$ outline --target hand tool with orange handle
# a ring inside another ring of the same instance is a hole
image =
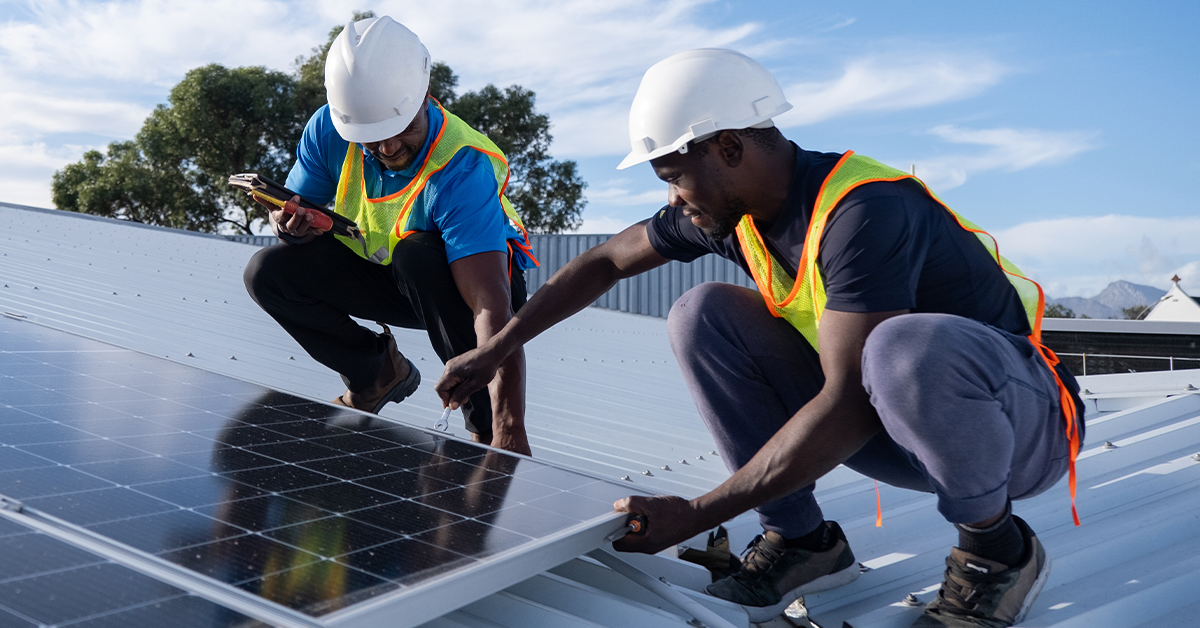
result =
[[[231,176],[227,182],[257,199],[282,209],[289,214],[287,202],[298,195],[294,192],[264,176],[254,173],[242,173]],[[332,231],[336,234],[355,239],[359,239],[359,230],[355,222],[341,215],[319,206],[301,197],[298,205],[314,212],[311,227],[323,231]]]

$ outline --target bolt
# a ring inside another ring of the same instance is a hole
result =
[[[668,465],[664,465],[660,467],[660,468],[665,471],[671,471],[670,467]]]
[[[1085,388],[1086,389],[1083,389],[1081,394],[1084,395],[1089,395],[1093,394],[1090,390]]]
[[[653,477],[651,471],[647,470],[642,471],[642,475],[646,476]]]
[[[231,360],[237,360],[237,358],[236,357],[231,355],[229,358]]]
[[[707,452],[711,455],[718,456],[719,454],[714,450]]]
[[[620,479],[624,481],[632,481],[630,477],[627,475],[623,476],[622,475]]]
[[[1196,388],[1193,384],[1188,384],[1185,388],[1185,390],[1193,391],[1197,389]]]
[[[289,360],[292,361],[296,360],[295,359],[294,356],[289,356]]]
[[[902,603],[907,606],[920,606],[921,604],[920,600],[913,593],[909,593],[904,599]]]
[[[689,465],[688,461],[686,459],[682,459],[678,461],[678,463],[684,465]]]
[[[1117,446],[1110,441],[1105,441],[1103,448],[1106,450],[1111,450],[1117,448]]]
[[[702,455],[696,457],[697,460],[701,460],[702,461],[706,459]]]
[[[1191,458],[1193,461],[1200,462],[1200,453],[1192,454]]]
[[[186,355],[186,357],[196,357],[190,352],[189,351]]]

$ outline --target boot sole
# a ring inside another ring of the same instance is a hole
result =
[[[394,402],[398,403],[402,401],[413,394],[419,386],[421,379],[421,375],[415,364],[406,358],[410,368],[410,374],[406,379],[395,386],[380,401],[372,411],[373,414],[378,414],[381,409],[389,402]]]
[[[846,585],[858,579],[861,574],[858,563],[855,561],[842,570],[818,578],[786,593],[778,604],[764,607],[741,606],[747,613],[749,620],[754,623],[760,623],[768,621],[778,616],[793,602],[802,596],[836,588]]]
[[[1018,624],[1022,622],[1032,608],[1033,604],[1046,583],[1050,574],[1051,568],[1051,560],[1046,556],[1045,562],[1041,571],[1023,601],[1020,609],[1014,620],[1013,624]]]

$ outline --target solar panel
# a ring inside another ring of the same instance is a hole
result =
[[[204,599],[6,518],[0,519],[0,590],[0,626],[33,628],[41,625],[64,624],[89,628],[143,626],[181,626],[187,628],[211,628],[239,626],[254,623],[253,619],[236,611]]]
[[[272,619],[291,617],[301,625],[369,625],[386,617],[392,625],[418,625],[599,546],[623,521],[611,508],[612,501],[631,492],[627,487],[422,430],[24,322],[0,320],[0,494],[21,501],[28,515],[62,529],[61,538],[102,545],[106,558],[166,577],[171,585],[212,597],[212,592],[262,604]],[[156,597],[154,604],[200,604]],[[254,615],[254,603],[232,606]]]

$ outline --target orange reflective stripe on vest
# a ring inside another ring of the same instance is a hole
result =
[[[349,143],[343,164],[335,199],[335,211],[355,221],[362,232],[362,240],[337,237],[364,259],[385,265],[390,263],[392,251],[398,242],[415,232],[411,209],[432,176],[446,167],[461,150],[476,150],[488,157],[497,181],[499,201],[508,221],[522,236],[516,244],[536,265],[528,235],[519,216],[505,195],[509,176],[508,162],[493,142],[434,101],[443,117],[443,124],[431,144],[416,176],[400,191],[376,199],[368,198],[365,188],[362,150],[356,143]]]
[[[817,265],[821,237],[826,223],[836,207],[848,193],[867,183],[910,179],[922,186],[932,199],[949,212],[962,229],[975,234],[996,261],[1018,293],[1025,310],[1032,332],[1029,338],[1057,383],[1069,446],[1069,487],[1074,521],[1078,526],[1079,520],[1075,506],[1076,484],[1075,461],[1081,444],[1076,423],[1076,408],[1071,395],[1054,368],[1058,363],[1058,357],[1041,342],[1041,324],[1045,297],[1039,284],[1024,276],[1016,266],[1000,255],[998,245],[993,237],[949,208],[915,176],[847,151],[824,181],[818,193],[801,253],[796,279],[792,279],[768,250],[752,218],[744,215],[736,229],[738,241],[752,276],[772,316],[786,319],[819,352],[819,326],[826,300],[824,284]]]

